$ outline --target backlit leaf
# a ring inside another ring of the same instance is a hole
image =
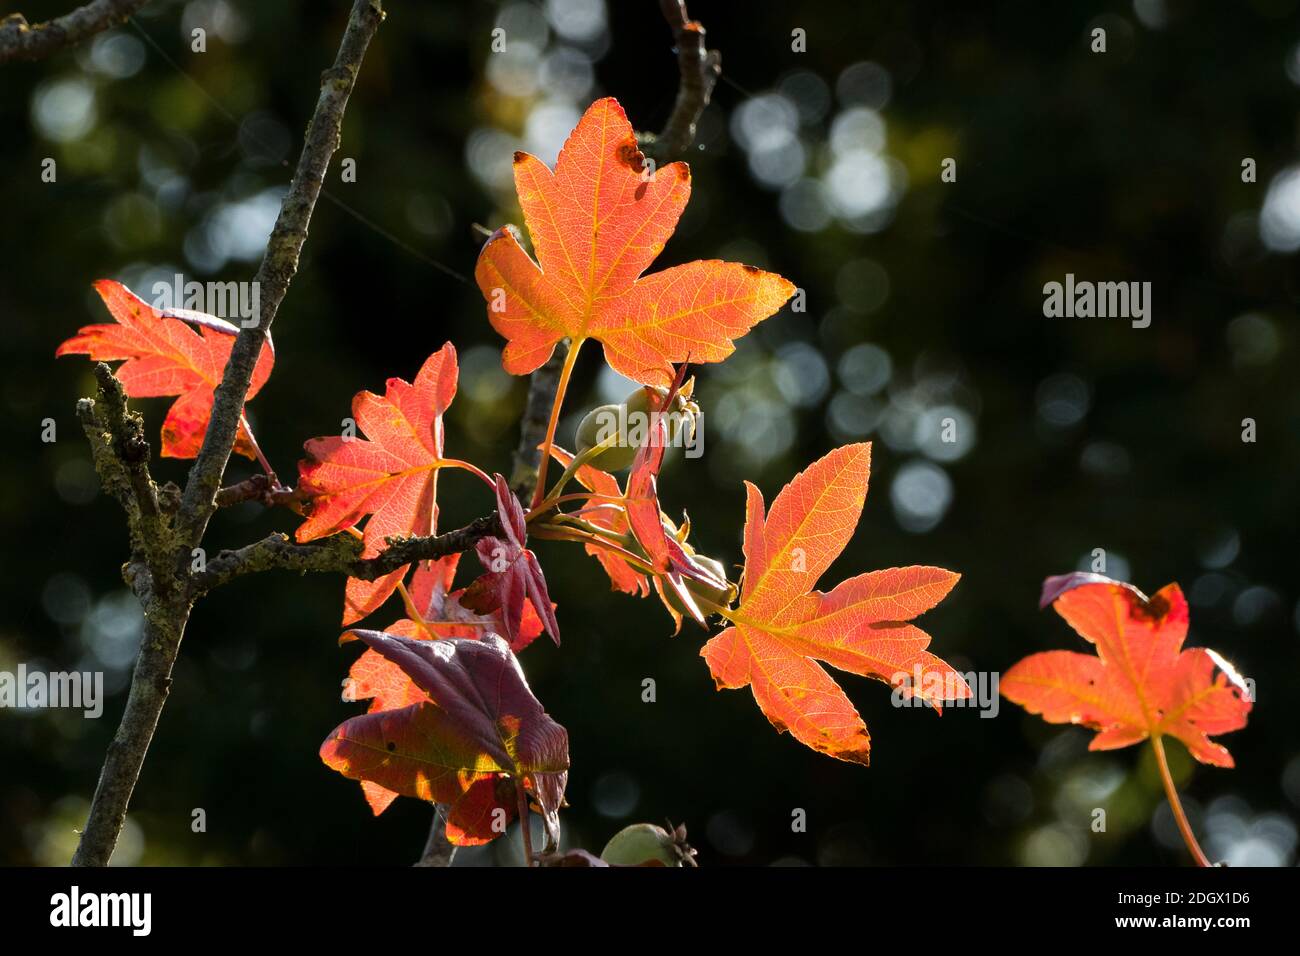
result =
[[[904,697],[918,696],[938,710],[940,701],[968,698],[971,691],[960,674],[928,651],[929,635],[906,622],[940,602],[960,576],[938,568],[910,567],[871,572],[850,578],[827,593],[811,589],[850,540],[863,506],[870,472],[870,444],[856,444],[838,448],[810,466],[781,491],[766,517],[761,493],[750,483],[744,538],[746,562],[740,605],[729,614],[731,626],[710,640],[702,651],[719,689],[750,687],[761,710],[779,731],[788,731],[803,744],[841,760],[868,764],[870,735],[853,705],[819,661],[848,672],[881,679],[900,689]]]
[[[235,326],[214,316],[179,309],[165,315],[114,280],[100,279],[93,285],[116,322],[85,326],[56,349],[56,356],[83,354],[96,361],[123,361],[115,373],[130,398],[176,397],[162,425],[162,457],[196,458],[209,423],[215,388],[219,384],[239,330]],[[250,401],[267,381],[274,363],[274,351],[268,338],[256,364],[246,399]],[[256,454],[246,429],[240,424],[234,451],[253,459]]]
[[[685,163],[675,162],[649,172],[624,111],[615,99],[605,97],[590,106],[562,148],[554,172],[534,156],[516,152],[514,163],[516,190],[537,260],[530,259],[513,228],[498,229],[481,250],[475,275],[488,304],[489,322],[507,340],[502,363],[509,373],[525,375],[544,363],[559,340],[571,337],[575,349],[586,339],[601,341],[610,367],[645,384],[665,384],[673,379],[672,362],[719,362],[733,352],[733,341],[780,308],[796,289],[780,276],[738,263],[698,260],[644,276],[673,233],[690,194],[690,172]]]
[[[1252,705],[1246,683],[1220,654],[1206,648],[1182,648],[1189,622],[1188,605],[1178,584],[1168,585],[1149,598],[1133,586],[1094,574],[1079,573],[1048,578],[1044,583],[1042,604],[1050,603],[1080,636],[1095,646],[1095,655],[1062,650],[1029,655],[1006,672],[1001,679],[1001,694],[1051,723],[1077,723],[1099,731],[1090,744],[1090,750],[1118,749],[1158,735],[1171,735],[1182,741],[1199,762],[1229,768],[1235,764],[1228,750],[1209,737],[1244,727]]]
[[[548,716],[532,693],[513,653],[502,639],[491,634],[480,640],[453,639],[419,641],[372,631],[354,631],[355,637],[403,670],[428,698],[396,709],[371,712],[345,721],[323,743],[320,756],[327,765],[352,779],[369,781],[390,792],[450,805],[449,839],[460,844],[487,842],[504,832],[492,824],[508,819],[515,812],[514,795],[521,786],[540,809],[551,843],[558,842],[558,811],[562,803],[569,767],[567,731]]]

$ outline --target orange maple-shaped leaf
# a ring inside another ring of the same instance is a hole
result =
[[[175,313],[193,320],[193,324],[155,309],[116,280],[100,279],[93,285],[116,322],[85,326],[56,349],[56,356],[83,354],[96,361],[124,361],[115,373],[130,398],[176,397],[162,425],[162,457],[196,458],[208,425],[216,387],[220,382],[239,328],[217,317],[188,311]],[[263,346],[246,397],[250,401],[268,379],[275,359],[269,339]],[[257,449],[241,422],[234,451],[253,459]]]
[[[481,251],[475,272],[493,327],[508,340],[502,363],[511,374],[527,374],[544,363],[559,340],[570,336],[575,349],[588,338],[602,342],[609,365],[628,377],[648,385],[672,381],[671,362],[718,362],[733,352],[733,341],[780,308],[796,290],[785,278],[749,266],[719,261],[696,261],[642,276],[674,231],[691,192],[687,164],[678,161],[652,171],[639,151],[631,125],[617,100],[605,97],[590,106],[562,148],[554,172],[532,154],[516,152],[513,169],[519,201],[537,260],[528,257],[512,228],[498,229]]]
[[[1203,648],[1182,649],[1189,623],[1188,605],[1178,584],[1169,584],[1149,598],[1131,585],[1093,574],[1078,573],[1050,578],[1044,583],[1043,606],[1050,602],[1078,634],[1096,647],[1096,655],[1060,650],[1029,655],[1006,672],[1001,679],[1001,694],[1051,723],[1078,723],[1099,731],[1090,744],[1091,751],[1117,749],[1164,734],[1182,740],[1197,761],[1221,767],[1235,766],[1230,753],[1209,737],[1244,727],[1251,705],[1246,684],[1229,663],[1214,651]]]
[[[806,746],[837,758],[867,765],[871,738],[850,700],[818,661],[848,672],[886,680],[906,697],[918,696],[938,710],[940,701],[968,698],[971,692],[961,675],[927,650],[930,636],[907,622],[942,601],[960,575],[933,567],[911,567],[869,572],[844,581],[827,594],[811,588],[848,543],[863,507],[870,471],[870,443],[838,447],[794,478],[779,494],[766,518],[761,492],[749,482],[744,539],[745,567],[740,606],[726,614],[732,625],[709,641],[702,650],[719,688],[751,687],[758,705],[778,731],[788,731]]]
[[[384,396],[361,390],[352,402],[353,420],[366,438],[351,435],[314,438],[303,445],[309,459],[299,462],[300,490],[310,498],[310,515],[296,531],[297,540],[305,542],[348,529],[369,515],[364,531],[363,557],[373,557],[384,550],[386,537],[432,534],[437,520],[436,493],[438,472],[446,463],[442,460],[444,440],[442,416],[455,396],[458,372],[455,348],[449,342],[427,359],[412,384],[398,378],[389,378]],[[348,578],[343,625],[351,624],[377,608],[394,591],[409,565],[373,582]]]

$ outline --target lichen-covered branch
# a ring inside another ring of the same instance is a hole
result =
[[[94,0],[64,15],[46,22],[30,24],[21,13],[9,14],[0,21],[0,65],[13,61],[31,61],[43,59],[90,36],[119,25],[145,4],[149,0]]]
[[[181,504],[181,530],[186,543],[197,545],[216,506],[215,498],[232,449],[253,371],[272,324],[298,266],[299,258],[327,168],[340,142],[343,116],[367,47],[385,16],[380,0],[355,0],[334,65],[324,72],[315,112],[308,126],[302,152],[254,281],[259,285],[260,314],[255,325],[241,329],[215,395],[210,421],[201,449],[187,481]]]
[[[664,16],[673,32],[679,66],[679,86],[673,109],[662,131],[656,136],[644,136],[644,151],[658,161],[665,161],[681,155],[693,142],[699,117],[708,105],[721,71],[720,53],[706,48],[704,26],[688,17],[685,0],[660,0],[660,6]]]
[[[189,604],[174,599],[168,603],[153,601],[147,607],[140,651],[136,661],[125,711],[109,747],[92,801],[91,811],[72,861],[73,866],[108,866],[125,819],[129,802],[170,690],[172,671],[183,632],[188,620]]]
[[[274,533],[254,543],[235,550],[223,550],[206,562],[206,569],[191,576],[191,586],[194,597],[244,575],[271,570],[336,573],[372,581],[402,567],[421,560],[430,560],[470,550],[481,538],[502,534],[498,516],[494,513],[474,520],[462,528],[439,535],[389,539],[389,547],[373,558],[361,559],[362,542],[353,536],[341,534],[305,544],[294,543],[286,534]]]
[[[384,16],[380,0],[355,0],[335,63],[323,74],[321,90],[299,162],[257,276],[263,308],[256,327],[241,330],[216,395],[204,443],[181,498],[162,507],[147,468],[147,444],[141,454],[140,418],[127,411],[121,386],[104,366],[99,367],[100,402],[83,401],[78,410],[105,487],[126,507],[135,548],[145,559],[128,561],[126,574],[145,609],[145,626],[125,709],[104,763],[73,865],[107,866],[125,820],[128,805],[169,691],[172,672],[195,596],[189,550],[199,545],[217,501],[220,480],[232,449],[253,368],[271,323],[293,275],[326,168],[338,144],[343,113],[366,49]]]
[[[133,553],[139,555],[154,580],[161,583],[165,594],[167,584],[174,576],[169,564],[175,551],[173,531],[170,518],[160,506],[158,489],[149,472],[150,445],[144,437],[143,421],[140,415],[128,410],[124,388],[107,364],[99,363],[93,369],[98,384],[97,399],[82,399],[77,405],[77,415],[90,444],[95,467],[105,491],[119,501],[126,514]]]

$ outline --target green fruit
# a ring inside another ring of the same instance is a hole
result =
[[[603,471],[614,472],[629,468],[634,460],[638,449],[627,441],[627,418],[623,405],[607,404],[592,409],[581,421],[576,433],[576,452],[581,454],[592,448],[614,433],[618,434],[617,442],[594,457],[589,464]]]
[[[677,445],[679,437],[684,429],[693,435],[695,424],[695,418],[699,411],[698,406],[693,403],[683,389],[677,393],[670,407],[660,410],[667,416],[668,432],[668,444],[671,448]],[[648,418],[640,418],[650,412],[650,395],[653,390],[656,396],[655,406],[661,406],[668,393],[666,388],[655,386],[644,386],[636,389],[627,396],[623,403],[628,413],[628,420],[634,422],[640,419],[642,434],[648,425]]]
[[[582,454],[612,436],[617,436],[615,442],[590,461],[593,466],[608,472],[620,471],[632,466],[640,447],[647,441],[653,421],[652,391],[655,397],[653,405],[657,407],[662,405],[668,393],[663,387],[644,386],[632,391],[622,403],[601,405],[589,411],[580,423],[575,436],[576,453]],[[685,387],[676,394],[669,408],[659,410],[667,418],[667,446],[676,446],[683,434],[693,437],[700,408],[691,402]]]
[[[606,845],[600,858],[609,864],[633,866],[657,863],[667,867],[683,867],[683,855],[674,836],[655,824],[639,823],[627,827],[615,835]]]

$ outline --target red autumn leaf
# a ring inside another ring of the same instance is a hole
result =
[[[129,397],[138,398],[177,396],[162,425],[162,457],[189,458],[197,457],[208,425],[216,387],[220,382],[239,328],[215,316],[183,310],[164,313],[145,302],[119,282],[102,278],[93,285],[116,322],[85,326],[56,349],[56,356],[83,354],[96,361],[124,361],[115,372]],[[274,363],[273,348],[268,338],[256,364],[246,398],[251,401],[269,377]],[[253,459],[257,454],[245,426],[240,425],[234,451]]]
[[[507,339],[502,365],[512,374],[527,374],[544,363],[559,340],[569,336],[574,350],[589,338],[602,342],[609,366],[640,383],[659,384],[672,380],[671,362],[719,362],[734,350],[733,340],[779,309],[796,288],[780,276],[737,263],[696,261],[643,276],[673,232],[690,195],[690,172],[685,163],[675,162],[651,172],[638,148],[630,123],[616,100],[605,97],[590,106],[562,148],[554,172],[534,156],[519,151],[514,158],[515,187],[537,260],[528,257],[512,227],[497,230],[482,249],[474,275],[488,303],[488,317],[494,328]]]
[[[637,451],[627,479],[624,504],[630,529],[637,541],[641,545],[655,570],[661,574],[669,572],[673,556],[663,526],[658,498],[657,482],[668,442],[669,431],[667,419],[656,411],[652,411],[644,442]],[[682,364],[676,373],[668,394],[662,401],[652,404],[662,408],[670,408],[685,375],[686,365]]]
[[[670,562],[670,553],[666,535],[663,528],[657,490],[657,478],[664,457],[667,431],[663,420],[657,420],[650,425],[646,442],[637,452],[627,478],[624,504],[630,529],[657,572],[667,572]]]
[[[616,476],[589,465],[579,466],[576,476],[578,482],[595,496],[587,507],[576,512],[591,524],[621,534],[629,531],[626,511],[621,502],[623,493]],[[587,553],[598,560],[608,576],[614,590],[636,596],[649,595],[649,585],[645,576],[633,568],[621,557],[608,549],[590,544],[584,546]],[[553,444],[551,448],[552,457],[567,469],[575,457],[571,453]]]
[[[419,639],[457,638],[479,639],[486,633],[505,634],[505,626],[500,611],[482,615],[462,603],[466,588],[452,590],[451,585],[461,555],[456,554],[433,561],[420,562],[407,586],[416,618],[403,618],[385,629],[387,633]],[[526,603],[514,638],[510,643],[511,651],[519,653],[544,631],[544,625],[531,603]]]
[[[525,605],[530,604],[557,645],[560,641],[559,629],[540,564],[532,551],[526,548],[526,522],[522,507],[502,476],[494,475],[499,517],[506,539],[488,536],[476,543],[476,552],[487,572],[474,581],[464,593],[463,604],[478,613],[499,613],[503,636],[512,644],[520,638]]]
[[[744,540],[745,568],[740,605],[728,614],[732,625],[707,643],[702,652],[720,689],[750,686],[760,708],[776,728],[816,750],[846,761],[868,764],[871,741],[864,723],[843,691],[817,661],[849,672],[882,679],[938,708],[939,701],[969,698],[971,689],[950,666],[926,650],[930,636],[906,622],[940,602],[960,576],[938,568],[912,567],[869,572],[846,580],[826,594],[811,588],[849,541],[863,506],[870,470],[870,443],[839,447],[796,476],[777,497],[767,518],[761,493],[749,482]]]
[[[715,589],[726,587],[726,582],[695,561],[677,539],[666,532],[665,525],[670,523],[659,506],[657,483],[669,437],[668,419],[657,412],[651,418],[644,442],[637,452],[627,478],[623,504],[630,530],[656,572],[655,587],[680,629],[680,616],[664,592],[671,592],[694,620],[704,626],[705,617],[685,583],[685,578],[692,578]],[[662,408],[670,408],[684,378],[686,367],[684,363],[677,372],[667,395],[657,405]]]
[[[569,768],[568,741],[566,730],[549,717],[529,688],[518,661],[503,640],[491,634],[480,640],[457,639],[418,641],[371,631],[354,631],[356,637],[401,668],[429,698],[400,708],[369,713],[346,720],[323,743],[320,757],[329,766],[351,779],[368,781],[388,791],[450,805],[448,838],[458,844],[483,843],[501,835],[492,818],[507,819],[514,813],[516,788],[522,787],[539,807],[552,845],[558,841],[558,811],[561,806]]]
[[[1251,705],[1246,684],[1233,667],[1216,652],[1203,648],[1182,649],[1189,622],[1188,605],[1177,583],[1168,585],[1149,598],[1133,586],[1093,574],[1078,573],[1048,578],[1044,583],[1042,606],[1050,603],[1080,636],[1095,646],[1096,655],[1061,650],[1038,653],[1024,658],[1002,676],[1001,693],[1050,723],[1078,723],[1098,731],[1089,750],[1117,749],[1162,735],[1173,736],[1183,742],[1198,761],[1226,768],[1235,765],[1229,752],[1209,736],[1244,728]]]
[[[489,633],[500,634],[504,630],[499,613],[480,615],[459,603],[465,589],[450,591],[460,554],[418,564],[408,587],[417,619],[404,618],[387,627],[384,633],[419,640],[453,638],[478,639]],[[344,699],[350,701],[371,699],[370,712],[395,709],[429,699],[426,695],[398,665],[368,647],[353,664],[345,681]],[[517,654],[543,632],[543,625],[529,603],[524,609],[517,637],[510,649]],[[375,815],[381,814],[398,795],[370,781],[362,781],[361,786]]]
[[[363,557],[372,558],[384,550],[386,537],[428,535],[437,527],[436,493],[438,472],[443,466],[444,431],[442,417],[456,394],[458,369],[455,349],[449,342],[425,361],[413,383],[390,377],[383,397],[367,391],[358,392],[352,403],[353,420],[366,438],[353,435],[313,438],[303,445],[309,459],[299,462],[299,489],[310,497],[310,514],[297,531],[297,541],[306,542],[350,528],[366,517]],[[348,579],[343,624],[351,624],[377,608],[395,590],[409,566],[405,566],[373,582]]]

